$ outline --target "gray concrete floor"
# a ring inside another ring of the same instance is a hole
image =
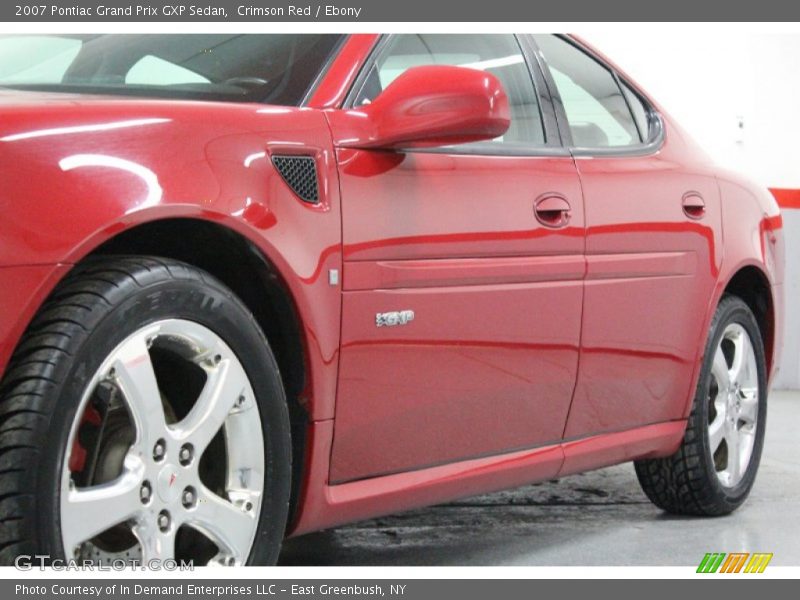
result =
[[[800,464],[797,429],[800,419],[800,392],[775,391],[770,397],[767,436],[758,477],[747,503],[732,515],[719,518],[680,518],[667,515],[651,505],[639,488],[631,463],[576,476],[354,524],[288,540],[279,563],[288,565],[697,565],[706,552],[774,552],[771,565],[800,565]]]

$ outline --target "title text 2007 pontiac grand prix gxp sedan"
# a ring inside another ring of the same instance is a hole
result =
[[[767,191],[715,166],[636,83],[577,38],[552,35],[162,35],[12,36],[0,39],[0,375],[0,563],[34,552],[65,560],[174,559],[225,565],[274,563],[284,536],[632,460],[645,494],[662,509],[677,514],[722,515],[742,505],[753,484],[763,444],[768,389],[781,349],[783,242],[780,212]]]

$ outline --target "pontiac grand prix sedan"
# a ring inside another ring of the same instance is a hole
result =
[[[0,563],[28,554],[89,561],[174,559],[221,565],[273,564],[284,538],[382,514],[632,461],[647,497],[666,512],[705,516],[728,514],[744,502],[754,482],[763,445],[768,389],[781,350],[783,247],[781,215],[768,192],[716,166],[634,81],[579,39],[558,35],[25,35],[0,38]]]

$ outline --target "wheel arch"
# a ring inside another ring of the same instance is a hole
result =
[[[754,314],[758,325],[764,347],[768,374],[773,373],[780,341],[776,327],[776,320],[778,309],[775,302],[773,284],[762,266],[756,261],[743,261],[724,273],[717,281],[714,295],[709,301],[703,332],[699,339],[691,390],[685,401],[682,412],[682,418],[688,418],[694,399],[713,318],[722,299],[727,295],[735,295],[744,301]]]
[[[763,269],[753,264],[747,264],[738,267],[727,281],[723,289],[722,295],[735,295],[745,302],[753,313],[758,324],[764,346],[768,374],[773,371],[775,354],[775,306],[772,289],[769,279]]]

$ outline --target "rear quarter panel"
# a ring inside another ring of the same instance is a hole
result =
[[[784,334],[783,330],[785,305],[784,288],[785,248],[782,217],[776,200],[768,190],[733,172],[720,170],[717,177],[720,188],[723,221],[724,257],[715,298],[715,307],[730,280],[744,267],[756,267],[766,276],[771,288],[773,305],[772,316],[772,345],[767,350],[769,363],[770,381],[774,379],[782,352]]]

